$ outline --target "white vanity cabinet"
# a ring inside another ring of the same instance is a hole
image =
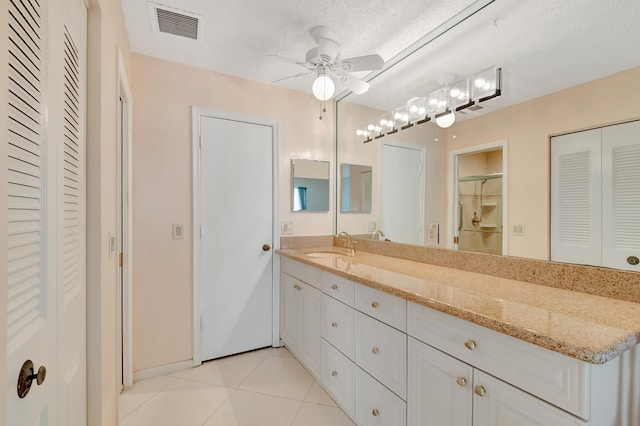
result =
[[[289,259],[284,259],[281,263],[281,338],[287,347],[316,378],[320,378],[322,353],[321,346],[321,298],[322,294],[319,288],[321,284],[321,271]],[[303,281],[297,277],[304,277],[308,282]]]
[[[417,340],[409,337],[408,376],[409,385],[407,406],[409,426],[441,425],[454,426],[487,426],[506,425],[529,426],[574,426],[588,424],[583,421],[549,404]]]

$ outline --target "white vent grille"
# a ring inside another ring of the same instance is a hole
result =
[[[613,174],[612,185],[614,213],[615,239],[615,246],[628,249],[636,249],[640,248],[640,151],[640,145],[632,145],[613,148],[612,157],[613,162],[612,166]]]
[[[64,40],[64,143],[63,151],[64,157],[62,174],[64,181],[62,190],[64,198],[63,265],[64,300],[66,304],[81,289],[80,264],[82,257],[80,251],[81,235],[80,230],[81,182],[81,160],[82,156],[81,147],[80,74],[78,50],[68,31],[65,27]]]
[[[44,310],[43,271],[43,254],[42,151],[44,126],[43,119],[43,56],[43,35],[42,8],[36,0],[9,0],[8,63],[8,210],[8,337],[8,353],[35,331],[34,325],[47,314]]]
[[[565,244],[589,246],[591,242],[590,227],[591,220],[590,215],[590,151],[584,151],[570,154],[561,155],[559,159],[559,210],[560,232],[560,241]]]
[[[200,23],[200,19],[196,17],[183,14],[161,8],[155,7],[155,11],[158,25],[158,29],[160,32],[188,38],[195,40],[198,40],[199,29]]]

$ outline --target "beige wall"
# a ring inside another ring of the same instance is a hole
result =
[[[549,187],[550,183],[549,160],[549,136],[627,120],[640,118],[640,97],[632,95],[634,88],[640,87],[640,68],[635,68],[612,76],[549,95],[470,120],[457,123],[447,131],[447,152],[455,150],[508,138],[508,224],[525,224],[526,236],[512,236],[509,230],[508,255],[543,259],[549,259]]]
[[[134,371],[191,359],[193,350],[192,335],[192,166],[191,106],[196,106],[278,120],[280,127],[279,154],[280,204],[280,221],[293,221],[296,235],[332,234],[333,230],[333,213],[291,213],[291,159],[296,158],[331,161],[331,191],[333,195],[333,108],[328,104],[324,120],[318,120],[320,105],[311,95],[224,75],[139,55],[133,55],[133,72],[131,81],[134,99],[133,134],[133,204],[134,260],[133,273]],[[172,223],[184,223],[186,239],[176,241],[171,238]]]
[[[88,95],[87,138],[87,335],[88,425],[118,425],[118,402],[119,380],[117,372],[120,357],[117,353],[116,313],[118,312],[116,286],[116,256],[108,256],[108,234],[116,231],[116,152],[117,130],[117,50],[121,51],[125,66],[129,68],[130,57],[120,2],[113,0],[93,0],[90,5],[88,17]]]

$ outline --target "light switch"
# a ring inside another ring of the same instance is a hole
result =
[[[512,227],[512,235],[517,236],[525,236],[525,225],[523,224],[513,224]]]
[[[376,222],[374,221],[369,221],[368,224],[368,232],[372,232],[376,231],[377,227]]]
[[[438,245],[439,243],[439,224],[437,223],[427,223],[427,244],[432,245]]]
[[[182,224],[173,224],[172,231],[173,239],[184,239],[184,225]]]

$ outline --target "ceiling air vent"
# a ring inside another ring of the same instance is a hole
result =
[[[170,8],[168,7],[150,3],[149,5],[151,10],[154,30],[161,33],[174,35],[187,38],[198,41],[202,32],[203,21],[201,16],[187,12]]]

